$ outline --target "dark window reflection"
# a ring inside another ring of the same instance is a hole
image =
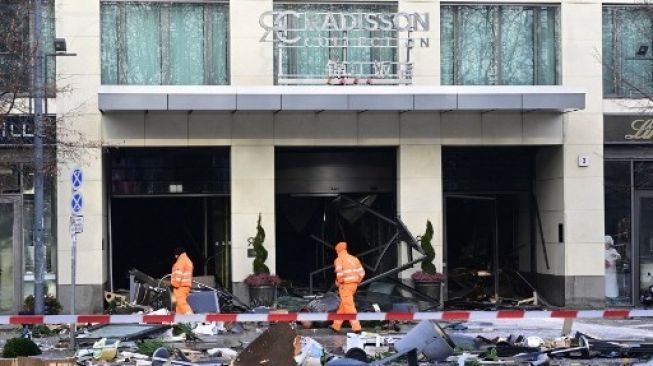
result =
[[[629,161],[605,161],[605,228],[606,232],[605,257],[606,280],[605,285],[607,300],[615,304],[632,304],[631,281],[632,262],[631,258],[632,252],[631,229],[631,178]]]

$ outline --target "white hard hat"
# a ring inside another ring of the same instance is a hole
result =
[[[605,236],[604,237],[604,243],[609,245],[612,246],[614,245],[614,241],[612,237],[608,235],[607,235]]]

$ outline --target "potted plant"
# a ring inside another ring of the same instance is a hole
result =
[[[261,224],[261,215],[259,214],[257,225],[257,232],[255,237],[248,239],[249,244],[253,247],[255,254],[255,258],[253,262],[253,274],[251,274],[245,279],[245,283],[249,286],[250,304],[253,306],[271,306],[274,302],[276,298],[276,288],[282,282],[277,275],[271,274],[269,269],[265,263],[267,259],[268,253],[263,245],[265,238],[265,232]]]
[[[445,280],[444,274],[437,272],[437,269],[433,262],[435,258],[435,252],[431,242],[434,233],[432,224],[428,219],[425,234],[418,238],[421,248],[426,253],[426,258],[421,264],[421,270],[416,272],[411,275],[416,290],[434,299],[440,300],[440,294],[442,282]],[[419,301],[420,310],[424,310],[434,305],[424,301]]]

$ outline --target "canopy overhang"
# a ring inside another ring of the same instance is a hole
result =
[[[117,111],[318,111],[485,111],[493,110],[514,111],[571,111],[584,109],[586,92],[580,88],[561,86],[376,86],[142,86],[107,85],[99,87],[98,98],[99,109],[104,112]]]

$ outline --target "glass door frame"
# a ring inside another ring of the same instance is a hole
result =
[[[16,313],[22,308],[23,292],[22,286],[23,280],[23,270],[24,266],[23,259],[23,241],[22,237],[23,229],[23,216],[22,199],[21,195],[0,195],[0,203],[9,203],[13,204],[14,215],[13,228],[13,271],[14,293],[14,307],[13,312]]]
[[[633,203],[633,230],[632,241],[633,239],[632,253],[634,260],[632,279],[633,303],[637,305],[641,305],[640,297],[641,269],[640,262],[641,264],[640,251],[640,231],[641,209],[641,198],[649,198],[653,199],[653,190],[637,190],[633,189],[634,202]]]

